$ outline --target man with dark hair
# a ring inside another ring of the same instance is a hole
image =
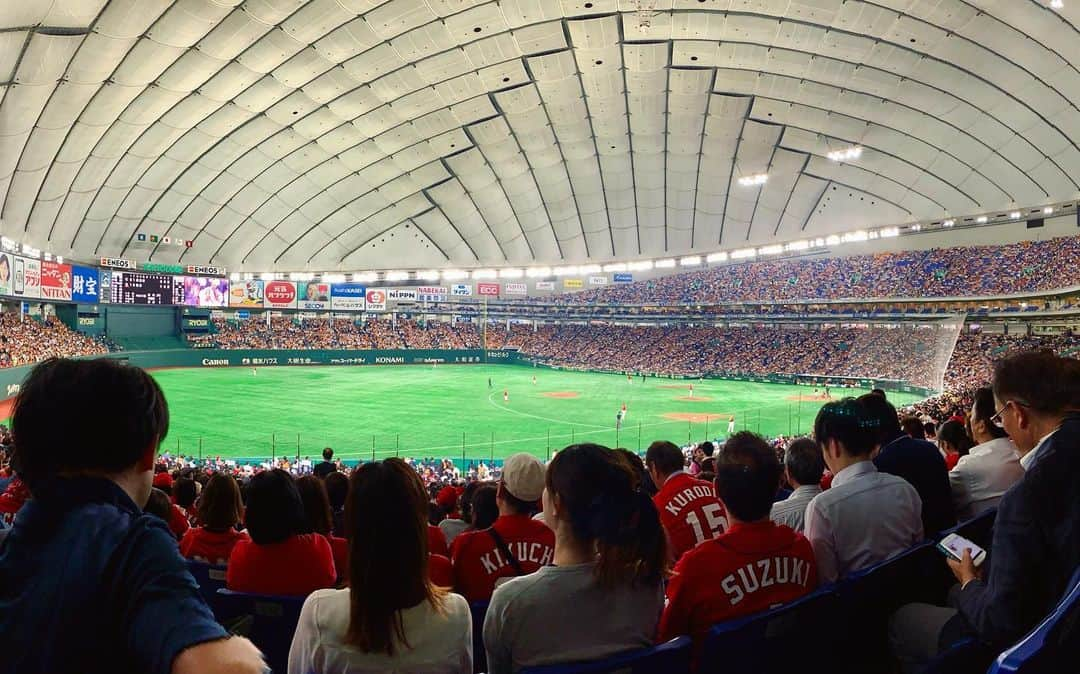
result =
[[[1002,359],[995,366],[992,391],[997,411],[990,417],[991,423],[1000,423],[1018,448],[1026,474],[1005,493],[998,505],[989,557],[989,575],[983,580],[983,569],[977,569],[966,551],[961,561],[946,560],[958,582],[949,596],[950,608],[915,603],[902,608],[893,616],[889,633],[895,652],[905,664],[915,667],[965,636],[974,635],[994,653],[1017,641],[1049,613],[1066,592],[1070,578],[1080,564],[1080,361],[1046,352],[1025,352]]]
[[[919,495],[909,483],[899,477],[878,471],[870,457],[877,443],[878,421],[860,402],[851,397],[823,405],[815,420],[814,435],[822,449],[824,461],[834,475],[831,488],[812,498],[805,513],[805,534],[814,548],[820,582],[827,583],[887,559],[924,539]]]
[[[337,466],[333,460],[334,450],[329,447],[325,447],[322,452],[323,461],[316,465],[313,469],[313,474],[321,479],[325,479],[327,475],[337,471]]]
[[[949,474],[955,508],[959,519],[969,519],[988,509],[996,507],[1002,496],[1012,485],[1023,477],[1024,471],[1020,464],[1018,449],[1001,427],[991,422],[996,410],[992,389],[984,387],[975,392],[968,423],[970,435],[977,445],[970,449],[968,454],[960,457],[956,465]]]
[[[683,471],[684,461],[682,450],[671,442],[657,440],[648,447],[645,457],[645,465],[650,477],[659,489],[653,500],[670,541],[673,559],[678,560],[686,551],[707,540],[711,540],[720,534],[725,528],[724,512],[711,484],[693,477]]]
[[[691,634],[698,646],[712,624],[760,611],[797,599],[816,588],[817,578],[813,550],[803,535],[770,520],[769,514],[781,469],[774,450],[760,436],[744,431],[735,434],[726,442],[717,459],[715,486],[720,501],[728,514],[728,528],[723,534],[688,551],[679,561],[667,588],[668,601],[659,626],[659,640],[664,641],[683,634]]]
[[[822,492],[820,483],[824,470],[824,462],[821,447],[811,438],[800,438],[791,442],[785,453],[784,469],[787,482],[795,489],[786,499],[773,504],[771,508],[770,517],[775,523],[786,525],[801,533],[804,529],[806,507],[812,499]]]
[[[532,519],[545,488],[545,467],[531,454],[520,453],[508,457],[503,464],[502,477],[498,484],[496,498],[499,516],[491,527],[485,530],[465,532],[456,537],[452,551],[455,582],[455,590],[471,602],[488,600],[501,579],[528,574],[552,562],[554,555],[554,531],[544,523]]]
[[[169,426],[168,406],[157,383],[140,369],[106,359],[83,361],[52,359],[37,365],[24,383],[14,406],[15,468],[34,496],[20,512],[0,554],[0,672],[45,673],[153,672],[158,673],[263,672],[261,655],[246,639],[228,637],[205,604],[165,523],[142,511],[150,495],[156,451]]]
[[[867,394],[857,399],[877,423],[877,443],[880,448],[873,462],[879,471],[901,477],[913,486],[919,494],[922,504],[922,519],[924,532],[931,534],[947,529],[956,523],[948,477],[948,470],[941,452],[931,443],[908,436],[900,427],[896,409],[885,398],[872,394]]]

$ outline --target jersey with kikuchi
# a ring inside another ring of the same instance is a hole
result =
[[[712,539],[721,534],[726,526],[725,513],[712,484],[680,471],[669,476],[653,499],[671,543],[673,559],[677,560],[686,552],[702,542]]]
[[[482,601],[490,599],[498,579],[532,573],[541,567],[552,563],[554,554],[554,532],[543,523],[532,519],[526,515],[503,515],[498,518],[492,527],[499,535],[521,568],[521,574],[514,567],[513,563],[500,549],[495,539],[488,530],[464,532],[455,539],[452,551],[456,591],[470,601]]]
[[[768,520],[761,522],[732,524],[721,536],[698,546],[684,555],[677,564],[667,587],[667,605],[661,618],[658,637],[661,642],[685,634],[691,635],[699,647],[711,625],[768,609],[795,600],[816,588],[817,576],[813,548],[804,536],[788,527]]]

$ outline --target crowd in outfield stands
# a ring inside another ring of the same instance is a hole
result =
[[[373,460],[345,473],[330,449],[301,477],[271,466],[245,474],[170,465],[156,456],[170,421],[164,394],[144,371],[115,361],[50,360],[36,368],[17,397],[11,433],[0,431],[5,486],[0,511],[11,526],[0,533],[0,672],[260,672],[264,666],[258,649],[243,637],[228,637],[190,577],[186,559],[225,565],[225,584],[234,591],[305,597],[287,659],[290,674],[387,671],[473,672],[475,656],[470,602],[489,601],[477,643],[483,643],[487,671],[497,674],[558,662],[596,660],[689,634],[696,659],[711,625],[784,604],[906,551],[963,518],[996,508],[995,534],[987,544],[990,563],[977,568],[969,553],[939,565],[956,582],[947,594],[930,573],[908,581],[925,584],[875,634],[907,671],[913,671],[951,645],[973,638],[988,659],[1020,638],[1056,605],[1080,561],[1080,361],[1041,350],[1011,352],[992,365],[992,387],[979,389],[964,418],[929,428],[937,443],[926,440],[924,425],[901,417],[881,391],[826,403],[815,419],[812,438],[797,438],[780,449],[747,430],[694,448],[690,456],[672,442],[655,441],[643,455],[584,443],[563,448],[546,465],[528,453],[509,456],[498,471],[467,480],[450,461]],[[63,648],[27,648],[23,645],[62,638]],[[918,603],[933,594],[940,604]]]
[[[626,284],[615,284],[547,298],[534,298],[534,302],[566,304],[701,304],[803,300],[985,296],[1041,291],[1080,285],[1080,237],[1064,237],[1043,241],[1029,241],[999,246],[973,246],[806,260],[774,260],[733,264]]]
[[[109,349],[104,342],[72,330],[54,318],[42,321],[13,312],[2,312],[0,316],[0,367],[11,367],[39,362],[51,357],[70,356],[89,356],[107,353]]]

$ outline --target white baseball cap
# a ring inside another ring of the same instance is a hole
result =
[[[545,485],[545,468],[539,460],[530,454],[526,453],[520,453],[509,456],[504,462],[502,472],[502,481],[507,491],[514,497],[527,502],[537,501],[541,498]]]

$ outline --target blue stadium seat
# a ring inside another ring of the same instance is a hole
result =
[[[801,674],[835,672],[835,663],[828,658],[805,658],[794,654],[831,653],[836,645],[838,599],[832,585],[827,585],[791,603],[764,612],[714,625],[705,639],[697,670],[699,674],[789,674],[795,667]]]
[[[992,508],[947,530],[942,531],[935,536],[935,540],[940,540],[949,535],[955,533],[967,539],[988,550],[992,542],[992,535],[994,523],[996,519],[996,508]]]
[[[214,609],[218,601],[217,591],[226,587],[226,566],[218,566],[203,562],[188,560],[187,565],[189,571],[199,586],[200,592],[206,602]],[[224,620],[223,616],[214,613],[219,621]]]
[[[945,651],[941,653],[923,667],[921,674],[984,674],[994,660],[995,652],[974,637],[967,637],[958,642]]]
[[[951,576],[933,542],[924,542],[888,560],[852,574],[838,582],[836,588],[840,610],[848,623],[843,628],[845,635],[845,659],[854,672],[879,670],[888,661],[887,623],[891,614],[903,604],[920,601],[938,605],[943,604]]]
[[[241,593],[221,588],[217,593],[219,602],[227,604],[227,609],[233,615],[246,615],[252,617],[251,628],[249,638],[263,653],[270,668],[276,673],[286,673],[289,651],[302,607],[306,597],[281,596]]]
[[[603,674],[617,672],[624,674],[677,674],[689,671],[692,641],[688,636],[682,636],[661,645],[615,656],[595,662],[541,666],[520,669],[519,674]]]
[[[483,626],[489,602],[484,601],[470,603],[470,607],[473,629],[473,671],[477,673],[486,671],[487,667],[486,660],[486,654],[483,639]]]
[[[1051,614],[1021,641],[1000,655],[988,674],[1053,674],[1066,671],[1076,671],[1077,659],[1080,654],[1080,569],[1076,569],[1070,581],[1069,589]]]

